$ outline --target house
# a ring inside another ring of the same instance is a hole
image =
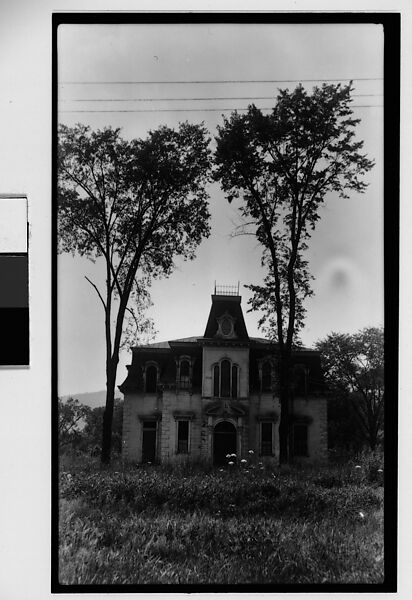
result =
[[[124,394],[123,455],[126,461],[161,463],[195,462],[225,464],[227,454],[236,454],[237,458],[248,457],[251,449],[261,462],[277,462],[279,451],[279,434],[280,406],[277,388],[278,348],[276,344],[261,338],[249,337],[244,318],[238,288],[215,288],[204,335],[134,347],[127,377],[119,389]],[[327,406],[323,388],[319,352],[303,348],[294,351],[292,362],[293,379],[290,410],[291,415],[290,452],[292,458],[302,462],[327,460]]]

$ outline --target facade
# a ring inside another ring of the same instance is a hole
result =
[[[278,355],[277,345],[261,338],[252,338],[248,336],[238,292],[229,290],[221,294],[215,289],[204,335],[135,347],[127,377],[119,389],[124,395],[123,454],[125,461],[170,463],[189,462],[225,464],[227,454],[236,454],[237,458],[249,457],[250,450],[264,463],[278,461],[280,407],[277,389],[277,375]],[[290,454],[293,461],[320,462],[327,459],[327,409],[321,374],[319,352],[301,348],[293,353],[293,381],[290,410],[291,417]]]

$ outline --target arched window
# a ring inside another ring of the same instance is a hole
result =
[[[264,392],[268,392],[272,390],[272,367],[270,362],[269,361],[265,361],[262,366],[262,391]]]
[[[238,375],[239,371],[238,366],[232,365],[230,360],[225,359],[213,367],[213,393],[214,397],[237,398],[238,394]]]
[[[220,367],[221,366],[217,365],[214,368],[214,391],[213,395],[216,397],[220,397]]]
[[[221,380],[220,393],[221,397],[231,397],[231,383],[230,368],[231,366],[229,360],[223,360],[220,367],[221,371]]]
[[[149,365],[146,369],[146,390],[144,390],[148,393],[155,393],[157,389],[157,367],[154,365]]]
[[[188,389],[190,386],[190,365],[189,360],[185,359],[184,359],[180,361],[179,370],[179,385],[180,389]]]
[[[232,398],[237,398],[238,392],[238,368],[235,364],[232,367]]]
[[[180,364],[180,374],[181,378],[184,377],[189,377],[190,373],[190,368],[189,361],[187,360],[182,360]]]

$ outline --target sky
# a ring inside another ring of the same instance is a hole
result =
[[[162,123],[174,128],[181,121],[204,122],[213,137],[227,109],[242,109],[252,102],[262,109],[271,107],[279,88],[293,89],[300,81],[308,90],[325,80],[345,83],[354,80],[354,114],[362,120],[357,129],[357,138],[365,141],[363,152],[375,160],[375,167],[367,176],[369,186],[365,194],[342,199],[331,193],[321,210],[321,217],[309,243],[307,255],[313,279],[314,296],[306,302],[307,314],[302,340],[308,347],[332,331],[352,332],[366,326],[383,324],[383,32],[378,24],[261,25],[193,24],[185,25],[61,25],[58,32],[59,121],[69,126],[81,122],[97,129],[107,126],[121,127],[124,139],[143,138]],[[249,293],[243,286],[249,283],[260,283],[264,274],[260,266],[261,250],[253,237],[233,237],[234,226],[238,220],[238,203],[228,204],[217,183],[209,186],[212,235],[200,245],[194,262],[176,261],[176,269],[169,278],[155,281],[151,290],[153,305],[149,312],[157,331],[156,341],[203,334],[209,311],[214,284],[240,284],[243,308],[250,336],[262,335],[257,326],[258,314],[246,312]],[[102,308],[95,292],[85,278],[85,274],[100,285],[104,283],[102,265],[68,255],[58,257],[58,386],[60,395],[100,390],[105,386],[105,349]],[[125,365],[130,363],[131,353],[123,350],[118,372],[118,384],[126,377]]]

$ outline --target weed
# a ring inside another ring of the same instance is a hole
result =
[[[60,475],[60,582],[65,583],[272,583],[367,583],[383,581],[383,538],[382,489],[377,481],[371,481],[363,462],[359,471],[353,464],[318,471],[314,469],[256,470],[240,468],[218,470],[189,467],[177,471],[167,467],[140,467],[117,470],[65,472]]]

